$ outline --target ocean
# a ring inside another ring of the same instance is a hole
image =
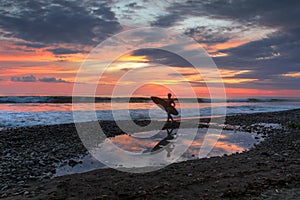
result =
[[[73,122],[72,97],[42,96],[0,96],[0,129],[12,128],[39,125],[43,125],[64,124]],[[118,120],[129,120],[127,115],[122,114],[129,111],[131,119],[137,120],[146,119],[162,120],[166,119],[166,113],[159,108],[148,98],[132,98],[129,104],[125,102],[126,98],[114,98],[114,99],[99,97],[96,98],[94,108],[90,102],[93,98],[82,97],[80,103],[76,103],[76,108],[75,112],[80,112],[85,113],[86,111],[90,112],[94,109],[98,120],[111,120],[115,119],[113,113],[118,114]],[[222,101],[215,103],[212,105],[221,108],[226,106],[226,115],[248,113],[252,113],[280,111],[300,108],[300,99],[258,98],[244,98],[242,99],[228,99],[226,102]],[[180,114],[176,118],[184,118],[207,117],[211,115],[211,106],[210,99],[198,99],[198,103],[191,103],[187,98],[184,103],[176,106]],[[82,121],[85,121],[83,116]]]

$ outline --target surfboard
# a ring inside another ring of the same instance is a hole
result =
[[[151,100],[156,104],[162,109],[166,111],[167,112],[168,112],[173,115],[177,115],[179,114],[177,110],[172,106],[168,105],[167,101],[161,98],[153,96],[151,96]]]

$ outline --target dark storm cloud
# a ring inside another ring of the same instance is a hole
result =
[[[154,63],[156,64],[172,66],[185,67],[192,67],[192,66],[188,61],[181,57],[175,54],[164,50],[158,49],[146,48],[148,49],[141,49],[137,50],[132,53],[133,56],[147,56],[148,60],[149,58],[150,63]]]
[[[220,51],[229,55],[225,57],[219,57],[213,59],[221,68],[240,69],[248,69],[257,71],[257,75],[262,76],[278,75],[284,73],[291,71],[300,71],[300,57],[298,56],[300,53],[300,30],[298,34],[297,31],[292,31],[288,33],[276,33],[268,37],[261,40],[255,41],[242,45],[238,47],[228,49]]]
[[[114,15],[110,10],[110,8],[102,4],[96,10],[92,11],[73,1],[28,1],[15,1],[10,3],[15,3],[18,13],[15,14],[7,12],[6,10],[11,8],[9,3],[0,3],[0,16],[1,28],[6,31],[10,32],[13,36],[27,41],[45,43],[50,45],[60,43],[95,44],[112,34],[118,32],[121,28]]]
[[[45,77],[38,80],[41,82],[54,83],[66,83],[68,82],[64,80],[59,78],[60,79],[58,79],[54,77],[48,78]]]
[[[31,49],[24,49],[23,47],[17,46],[2,46],[2,50],[0,52],[3,53],[7,53],[7,51],[15,51],[15,50],[23,52],[35,52],[35,50]]]
[[[27,75],[29,76],[17,77],[15,76],[11,77],[11,81],[16,82],[35,82],[37,81],[36,77],[32,75]]]
[[[14,82],[39,82],[56,83],[68,83],[68,81],[66,81],[60,78],[51,77],[49,78],[46,77],[38,79],[33,75],[28,75],[26,76],[21,77],[15,76],[11,77],[11,81]]]
[[[175,73],[170,73],[169,76],[179,77],[178,76],[180,77],[181,76],[190,76],[201,75],[198,73],[179,73],[181,74]]]
[[[171,13],[175,13],[181,16],[209,16],[213,18],[222,19],[227,19],[242,22],[246,24],[251,23],[258,23],[261,25],[273,27],[293,27],[299,25],[300,6],[300,2],[297,0],[282,1],[266,0],[263,1],[259,0],[253,0],[249,1],[243,0],[221,0],[199,1],[188,0],[184,2],[171,4],[166,10]]]
[[[178,21],[183,18],[179,15],[175,14],[168,14],[170,15],[159,16],[156,20],[156,21],[151,23],[152,26],[164,27],[168,27],[172,26]]]
[[[176,15],[186,18],[196,16],[202,16],[209,17],[213,19],[223,19],[237,22],[242,25],[236,29],[242,31],[249,29],[262,27],[271,28],[277,31],[259,40],[250,42],[241,46],[220,51],[222,53],[228,54],[228,56],[213,58],[219,68],[237,70],[252,70],[248,73],[239,75],[235,78],[255,78],[259,80],[255,82],[237,84],[241,87],[264,88],[269,89],[274,88],[289,89],[299,89],[299,78],[292,77],[288,78],[280,75],[289,72],[296,72],[300,71],[300,10],[300,1],[294,0],[289,1],[257,0],[248,1],[232,0],[212,0],[208,1],[187,1],[183,3],[174,3],[166,9],[170,13],[176,13],[173,18],[168,20],[172,21],[171,25],[180,20]],[[230,38],[222,33],[227,32],[231,30],[218,30],[218,32],[212,32],[206,27],[195,27],[186,30],[186,34],[192,37],[201,43],[203,42],[209,45],[226,42]],[[158,20],[152,24],[160,22]],[[231,87],[235,84],[229,84]],[[157,18],[161,18],[166,15]]]
[[[236,20],[243,22],[253,22],[258,23],[265,26],[276,27],[288,28],[299,27],[300,8],[300,2],[297,0],[282,1],[264,0],[265,1],[257,0],[246,1],[236,0],[215,0],[201,5],[206,12],[216,16],[219,17]],[[191,3],[190,6],[195,6],[195,4]]]
[[[93,14],[98,15],[96,16],[101,16],[101,18],[109,21],[114,20],[116,20],[115,13],[112,12],[109,7],[108,8],[105,4],[101,4],[100,7],[95,10],[93,10]]]
[[[202,26],[200,26],[193,28],[189,28],[189,29],[185,31],[185,34],[193,38],[198,42],[201,43],[205,43],[211,45],[213,45],[219,43],[223,43],[229,41],[231,38],[222,34],[223,33],[225,28],[220,28],[224,30],[222,30],[214,31],[210,28]]]
[[[250,1],[230,0],[226,1],[215,0],[204,3],[196,1],[189,1],[184,4],[173,4],[170,8],[178,13],[188,15],[196,15],[189,10],[193,8],[195,10],[200,9],[200,13],[204,13],[212,17],[222,19],[228,19],[234,21],[238,21],[245,25],[249,24],[262,25],[279,30],[268,37],[260,40],[251,42],[247,44],[234,48],[224,50],[220,52],[230,54],[226,57],[213,58],[222,68],[241,69],[252,69],[259,70],[263,74],[278,74],[283,72],[299,70],[299,62],[300,26],[299,22],[300,16],[300,1],[275,1],[267,0],[263,1],[257,0]],[[202,34],[205,40],[200,42],[212,43],[225,42],[227,38],[217,37],[218,34],[207,34],[206,30],[196,28],[187,31],[188,35]]]
[[[242,46],[222,51],[230,54],[225,60],[230,60],[234,61],[239,60],[235,64],[231,62],[227,67],[235,65],[237,67],[242,67],[246,65],[250,65],[255,68],[259,68],[261,72],[266,71],[266,73],[280,73],[288,70],[289,71],[293,70],[298,67],[299,71],[299,60],[297,55],[299,55],[300,27],[299,23],[300,15],[300,1],[289,1],[288,3],[283,1],[257,1],[213,1],[203,6],[207,11],[209,13],[216,16],[246,23],[252,23],[278,29],[276,33],[270,35],[266,38],[246,44]],[[277,54],[280,53],[280,56],[274,57],[273,55]],[[269,70],[272,66],[273,70]],[[222,58],[218,60],[223,60]]]
[[[83,53],[83,52],[84,51],[75,49],[63,48],[56,48],[52,49],[48,49],[49,52],[51,52],[56,55],[66,54],[70,54]]]
[[[134,3],[130,3],[125,6],[132,9],[143,9],[146,7],[137,4],[136,2],[132,2]]]
[[[49,45],[39,43],[35,43],[21,42],[16,42],[15,45],[20,46],[26,46],[28,48],[43,48],[48,46]]]

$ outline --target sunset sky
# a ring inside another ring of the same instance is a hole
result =
[[[85,0],[81,1],[69,0],[0,0],[0,96],[19,95],[72,95],[73,87],[77,73],[92,49],[111,36],[134,28],[149,27],[158,27],[178,32],[193,39],[203,47],[212,58],[219,70],[226,88],[227,97],[300,97],[300,1],[242,0],[230,0],[186,1],[180,0],[154,1],[144,0],[139,1],[121,0],[117,1]],[[155,49],[164,46],[163,41],[150,41],[153,49],[143,49],[143,45],[145,34],[141,32],[123,40],[141,49],[123,55],[113,62],[105,72],[95,95],[106,96],[110,95],[117,82],[126,92],[126,86],[136,84],[135,80],[121,82],[117,80],[125,73],[133,69],[145,80],[148,80],[148,84],[136,91],[135,96],[163,95],[166,91],[164,87],[182,89],[180,94],[185,95],[179,76],[166,69],[171,68],[181,74],[192,86],[196,94],[200,97],[209,97],[205,82],[198,72],[183,59],[173,54]],[[98,83],[95,74],[94,69],[91,64],[79,81],[84,86],[91,84]],[[104,62],[111,52],[107,51],[97,60],[99,68],[104,67]],[[181,45],[182,49],[191,52],[198,47],[194,45]]]

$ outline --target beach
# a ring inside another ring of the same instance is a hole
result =
[[[299,131],[300,109],[286,111],[248,114],[242,114],[227,116],[225,124],[228,130],[233,129],[249,132],[256,131],[266,139],[249,150],[235,154],[186,161],[172,164],[160,170],[147,173],[135,174],[123,172],[113,169],[99,169],[84,173],[53,177],[57,164],[63,162],[73,167],[78,164],[75,158],[87,153],[78,136],[74,124],[67,124],[25,127],[5,130],[0,131],[1,174],[0,197],[4,199],[277,199],[297,199],[300,193],[300,136]],[[100,121],[101,126],[108,137],[124,134],[113,121]],[[260,127],[260,123],[282,124],[282,128]],[[203,128],[210,122],[208,118],[200,118],[198,127]],[[146,125],[149,121],[144,120],[136,122],[141,125]],[[182,122],[185,127],[189,127],[189,121]],[[178,121],[175,126],[179,125]]]
[[[201,1],[188,0],[156,1],[102,1],[86,0],[82,1],[66,0],[0,0],[0,200],[46,199],[58,200],[141,199],[198,199],[213,200],[217,199],[256,200],[269,199],[300,200],[300,58],[300,1],[260,1],[217,0]]]

